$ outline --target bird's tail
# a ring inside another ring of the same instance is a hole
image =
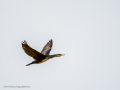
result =
[[[33,62],[26,65],[27,66],[28,66],[32,64],[33,64]]]

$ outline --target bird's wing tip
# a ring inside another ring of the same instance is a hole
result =
[[[23,43],[21,44],[27,44],[27,41],[25,40],[21,42]]]

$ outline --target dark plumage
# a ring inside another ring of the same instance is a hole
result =
[[[65,54],[61,54],[49,55],[49,54],[51,50],[53,42],[52,41],[51,39],[47,44],[46,44],[41,52],[41,53],[33,49],[29,46],[25,40],[22,42],[22,47],[26,54],[32,57],[33,57],[34,61],[26,65],[27,66],[33,64],[37,64],[42,63],[46,61],[51,58],[63,56]]]

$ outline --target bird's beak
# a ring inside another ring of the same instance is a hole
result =
[[[61,54],[61,56],[64,56],[66,54]]]
[[[25,66],[28,66],[35,63],[32,63],[34,62],[28,64]]]

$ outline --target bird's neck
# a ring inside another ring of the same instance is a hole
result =
[[[58,57],[58,55],[56,54],[48,56],[51,58]]]

